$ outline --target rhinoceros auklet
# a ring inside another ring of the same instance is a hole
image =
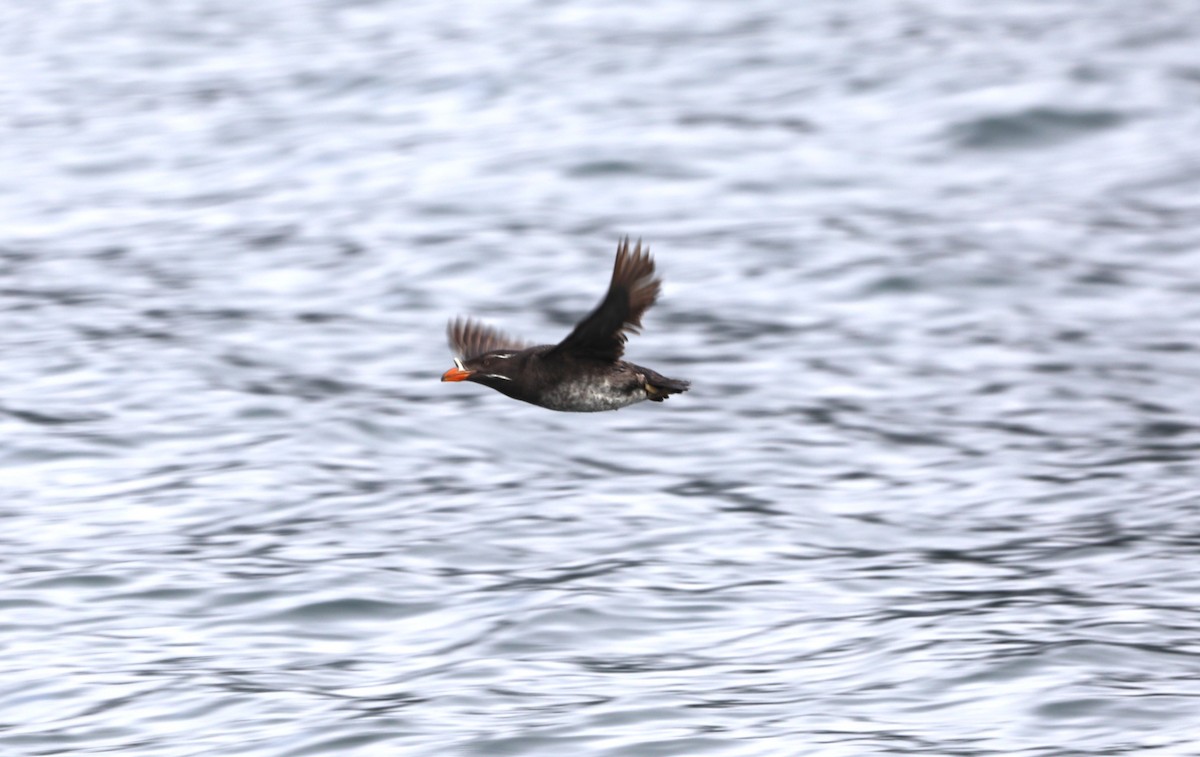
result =
[[[688,389],[689,381],[666,378],[652,370],[621,360],[628,332],[638,332],[643,314],[656,300],[661,286],[647,248],[644,252],[640,241],[631,253],[627,237],[618,246],[610,287],[603,301],[557,345],[529,346],[490,327],[467,319],[456,319],[448,325],[449,342],[455,357],[455,366],[443,374],[442,381],[470,381],[488,386],[514,399],[559,411],[590,412],[618,409],[647,399],[657,402]]]

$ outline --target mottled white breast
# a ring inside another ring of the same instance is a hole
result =
[[[546,407],[557,410],[581,412],[594,412],[618,409],[647,399],[646,391],[640,382],[631,382],[628,374],[616,374],[608,376],[602,381],[598,381],[594,376],[589,380],[569,381],[561,383],[545,394]]]

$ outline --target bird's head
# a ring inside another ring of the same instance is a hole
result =
[[[441,380],[453,382],[470,381],[488,386],[506,393],[507,385],[514,380],[522,362],[519,353],[509,350],[494,350],[468,359],[454,358],[455,366],[444,373]]]

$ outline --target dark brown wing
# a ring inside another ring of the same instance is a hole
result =
[[[619,244],[609,290],[603,301],[561,342],[552,349],[551,353],[570,353],[613,362],[622,356],[627,332],[637,333],[640,328],[642,315],[655,302],[662,282],[654,276],[655,268],[647,247],[644,251],[640,240],[631,254],[627,237]]]
[[[449,344],[454,355],[461,360],[469,360],[487,352],[498,350],[510,350],[519,351],[525,349],[528,345],[491,327],[472,320],[455,318],[448,326],[447,331]]]

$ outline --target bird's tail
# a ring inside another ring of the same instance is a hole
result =
[[[668,378],[648,369],[638,367],[645,377],[645,389],[648,397],[651,401],[662,402],[670,395],[687,391],[690,385],[690,381]]]

